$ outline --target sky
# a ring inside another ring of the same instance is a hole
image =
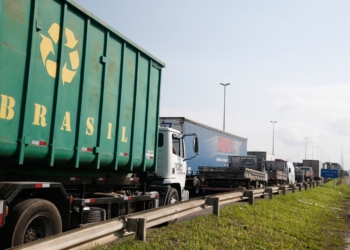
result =
[[[184,117],[223,130],[224,88],[220,83],[231,83],[226,87],[225,118],[225,131],[248,139],[248,151],[266,151],[272,153],[273,141],[273,124],[269,121],[277,121],[274,126],[274,152],[276,157],[294,162],[304,159],[316,159],[341,163],[343,154],[343,168],[350,169],[350,81],[350,1],[333,0],[219,0],[215,1],[203,0],[127,0],[75,0],[83,7],[165,63],[162,73],[160,116],[173,117]]]

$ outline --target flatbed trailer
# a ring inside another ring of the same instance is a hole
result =
[[[300,169],[300,168],[295,171],[296,179],[297,182],[306,182],[313,181],[314,179],[314,175],[313,170]]]
[[[240,167],[236,168],[228,167],[220,167],[200,166],[199,169],[199,179],[203,180],[202,185],[203,190],[229,191],[230,188],[234,189],[238,187],[244,187],[248,189],[253,187],[257,188],[262,185],[266,185],[266,171],[260,171],[248,168],[249,167]]]
[[[271,170],[267,172],[268,174],[268,185],[274,185],[287,184],[288,180],[288,176],[287,175],[284,171],[278,170]]]

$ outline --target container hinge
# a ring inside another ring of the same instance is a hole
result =
[[[42,30],[42,22],[38,20],[36,20],[36,27],[37,31]]]
[[[30,136],[24,136],[24,144],[26,144],[27,145],[32,143],[32,140]]]
[[[107,57],[103,56],[101,56],[101,63],[102,63],[106,64],[107,62]]]

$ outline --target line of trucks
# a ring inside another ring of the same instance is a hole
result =
[[[261,152],[247,152],[247,139],[215,129],[182,117],[159,117],[160,94],[162,70],[166,64],[82,8],[73,0],[58,1],[52,0],[2,0],[0,4],[0,206],[0,250],[43,238],[85,225],[132,213],[187,200],[201,192],[228,191],[243,187],[248,188],[291,183],[295,183],[294,166],[288,162],[274,159],[272,155]]]

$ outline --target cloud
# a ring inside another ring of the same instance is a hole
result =
[[[309,86],[299,85],[279,86],[275,89],[276,97],[277,95],[275,102],[281,113],[287,112],[293,114],[308,115],[314,119],[327,121],[327,119],[349,119],[348,114],[343,112],[350,109],[350,99],[348,96],[350,92],[350,84],[336,84],[332,85],[313,85]]]

